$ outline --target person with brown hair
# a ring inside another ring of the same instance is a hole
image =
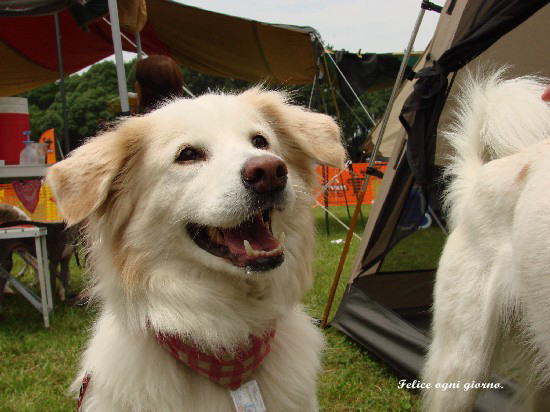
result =
[[[138,97],[139,105],[139,112],[144,113],[151,111],[163,100],[170,97],[179,96],[183,96],[183,76],[179,67],[173,59],[167,56],[161,55],[150,55],[149,57],[137,61],[136,66],[136,78],[135,89]]]

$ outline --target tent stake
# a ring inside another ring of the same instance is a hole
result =
[[[337,288],[345,262],[358,218],[371,175],[367,175],[362,185],[352,219],[350,223],[350,227],[346,236],[346,241],[341,254],[339,262],[331,287],[322,320],[320,325],[321,329],[326,328]],[[381,124],[379,133],[369,161],[369,167],[373,167],[382,139],[397,92],[400,87],[417,34],[424,15],[425,10],[422,6],[418,16],[400,67],[396,81]],[[330,55],[328,56],[333,62],[336,65]]]

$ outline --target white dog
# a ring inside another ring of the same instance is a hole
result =
[[[501,71],[481,81],[469,79],[464,86],[464,93],[460,99],[457,120],[446,135],[456,153],[448,174],[453,178],[446,200],[449,208],[451,232],[441,257],[435,288],[433,339],[422,379],[433,386],[424,392],[424,409],[431,412],[471,411],[478,391],[466,389],[474,384],[496,385],[491,378],[504,360],[516,360],[519,366],[510,370],[521,373],[522,394],[518,406],[509,410],[550,410],[546,397],[550,380],[550,194],[550,106],[540,99],[548,80],[526,77],[505,81]],[[459,382],[459,389],[438,390],[432,387],[437,383]]]
[[[280,93],[252,89],[239,95],[209,94],[196,99],[178,99],[145,116],[128,119],[111,131],[92,139],[65,160],[52,167],[48,177],[63,216],[70,225],[86,221],[95,296],[101,301],[101,312],[72,390],[84,382],[81,411],[230,411],[254,404],[255,410],[284,411],[313,411],[317,409],[316,382],[323,337],[298,303],[312,282],[311,267],[313,232],[309,194],[316,181],[313,162],[342,167],[345,157],[338,127],[330,117],[290,105]]]

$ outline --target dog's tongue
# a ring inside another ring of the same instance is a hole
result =
[[[247,240],[255,251],[270,251],[275,249],[279,246],[279,242],[274,237],[267,227],[264,224],[259,215],[257,215],[251,221],[244,223],[237,227],[232,229],[223,230],[224,239],[224,243],[229,249],[232,254],[239,256],[246,257],[246,260],[254,260],[254,257],[248,256],[244,246],[244,241]]]

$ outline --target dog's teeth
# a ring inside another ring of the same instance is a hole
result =
[[[279,244],[280,242],[281,247],[284,246],[285,236],[285,232],[281,232],[278,238]]]
[[[257,250],[253,249],[248,240],[245,239],[243,242],[245,250],[247,255],[251,257],[269,257],[274,256],[278,254],[282,251],[283,248],[281,244],[276,248],[272,250],[268,251]],[[284,235],[283,233],[283,237],[284,239]]]
[[[243,243],[244,243],[244,247],[246,252],[248,256],[254,256],[254,251],[250,244],[248,240],[245,239]]]
[[[274,256],[278,254],[282,251],[282,244],[280,244],[277,248],[268,252],[269,256]]]
[[[209,235],[210,239],[216,243],[220,244],[223,243],[223,237],[221,233],[218,229],[214,228],[209,228]]]

